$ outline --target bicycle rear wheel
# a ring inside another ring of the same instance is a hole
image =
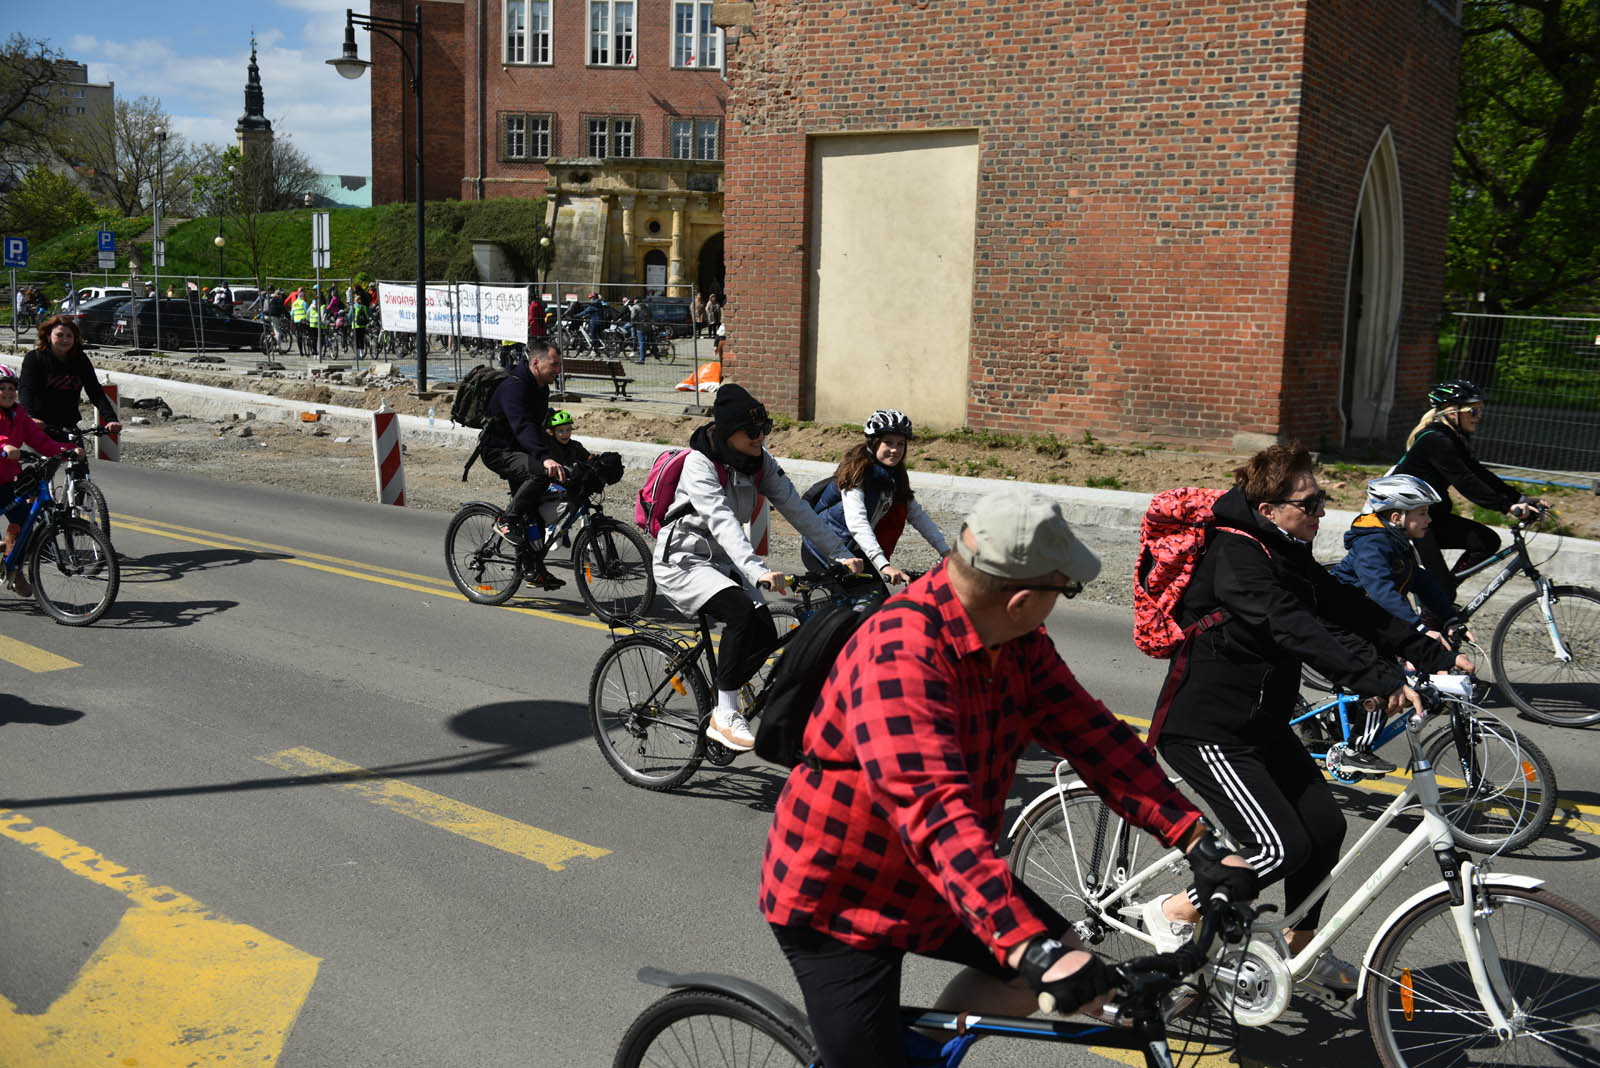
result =
[[[1524,596],[1509,609],[1493,633],[1490,656],[1498,687],[1506,699],[1535,720],[1558,726],[1580,726],[1600,721],[1600,591],[1585,587],[1560,585],[1551,587],[1551,621],[1547,624],[1537,591]],[[1571,660],[1558,659],[1549,629],[1552,623]]]
[[[602,754],[624,780],[642,788],[659,791],[670,790],[688,780],[703,762],[707,745],[703,724],[712,707],[709,688],[697,665],[690,663],[668,673],[683,650],[669,639],[646,633],[635,633],[613,644],[598,660],[590,684],[589,708],[593,732]]]
[[[59,623],[71,626],[86,626],[101,619],[116,598],[120,582],[119,565],[109,540],[101,530],[80,518],[65,518],[51,523],[35,537],[28,564],[36,601],[44,612]]]
[[[613,1068],[649,1068],[668,1065],[689,1068],[801,1068],[815,1063],[816,1055],[808,1036],[802,1035],[754,1004],[727,994],[705,990],[676,990],[650,1006],[634,1021],[624,1036],[613,1063]]]
[[[580,596],[598,617],[607,622],[620,622],[644,616],[653,605],[656,589],[649,543],[635,530],[609,518],[596,518],[579,533],[573,544],[572,564]]]
[[[1439,772],[1440,811],[1452,826],[1457,844],[1476,851],[1490,853],[1519,848],[1538,837],[1549,824],[1557,798],[1557,780],[1547,757],[1530,741],[1495,717],[1467,710],[1459,725],[1449,721],[1423,743],[1424,755]]]
[[[486,504],[474,503],[462,508],[450,521],[445,540],[445,561],[452,581],[467,598],[475,603],[497,605],[505,603],[517,592],[524,576],[519,553],[495,532],[494,526],[500,515],[498,510]]]
[[[1477,911],[1473,923],[1480,933],[1479,942],[1494,950],[1515,1005],[1502,1005],[1503,1014],[1515,1021],[1517,1032],[1508,1043],[1497,1039],[1474,989],[1445,890],[1417,904],[1392,926],[1372,956],[1366,994],[1369,1026],[1380,1060],[1388,1068],[1415,1068],[1420,1065],[1600,1066],[1600,1001],[1593,993],[1600,985],[1600,921],[1576,905],[1540,889],[1491,886],[1487,893],[1489,909]]]
[[[85,476],[70,481],[64,464],[52,479],[52,496],[58,501],[66,502],[70,507],[72,515],[96,526],[109,536],[111,532],[108,504],[102,490]]]

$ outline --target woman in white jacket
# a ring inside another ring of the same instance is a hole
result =
[[[806,503],[763,444],[772,424],[765,407],[739,385],[726,383],[717,390],[712,422],[694,431],[668,516],[657,537],[652,566],[659,590],[679,611],[691,617],[702,611],[724,624],[716,671],[717,704],[707,728],[707,736],[738,752],[752,749],[755,740],[738,706],[738,692],[755,674],[777,643],[776,629],[760,588],[765,587],[780,595],[786,592],[785,578],[756,553],[742,526],[762,495],[808,540],[856,572],[862,566]]]

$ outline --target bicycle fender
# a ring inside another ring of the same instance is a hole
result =
[[[1041,809],[1059,802],[1063,792],[1087,787],[1085,783],[1080,779],[1074,779],[1058,787],[1052,786],[1033,798],[1016,817],[1008,832],[1008,839],[1014,840],[1026,821]]]
[[[654,985],[675,989],[704,989],[728,995],[750,1003],[777,1019],[811,1042],[812,1035],[806,1015],[781,996],[758,984],[742,978],[715,973],[671,973],[659,968],[645,966],[637,972],[639,980]]]
[[[1449,894],[1449,889],[1442,880],[1412,895],[1395,908],[1379,926],[1364,955],[1355,997],[1359,1000],[1365,996],[1365,987],[1370,968],[1377,949],[1389,931],[1405,913],[1423,901],[1440,894]],[[1545,880],[1531,876],[1506,873],[1492,873],[1482,878],[1490,886],[1504,886],[1532,890],[1544,885]]]

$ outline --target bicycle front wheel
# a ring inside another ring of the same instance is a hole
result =
[[[572,555],[573,569],[581,598],[599,618],[608,622],[621,622],[644,616],[652,607],[656,591],[650,546],[637,531],[609,519],[595,519],[574,540]]]
[[[29,558],[29,576],[37,603],[44,612],[59,623],[70,626],[86,626],[101,619],[116,598],[120,582],[120,568],[109,540],[101,530],[82,519],[66,518],[51,524],[36,536]]]
[[[592,729],[602,754],[624,780],[646,789],[661,791],[673,789],[689,779],[703,762],[707,744],[703,725],[712,708],[709,687],[697,666],[692,663],[670,670],[683,650],[673,642],[652,634],[635,633],[613,644],[598,660],[591,680],[589,705]]]
[[[1551,587],[1551,618],[1547,623],[1537,590],[1520,599],[1507,611],[1493,634],[1490,656],[1498,687],[1506,699],[1535,720],[1558,726],[1580,726],[1600,721],[1600,592],[1587,587],[1563,586]],[[1551,631],[1552,625],[1570,659],[1559,659]]]
[[[524,576],[519,553],[493,529],[501,513],[487,504],[478,503],[463,507],[450,521],[445,540],[445,559],[450,576],[457,587],[468,599],[476,603],[491,605],[503,604],[517,592]]]
[[[105,496],[98,486],[87,478],[69,479],[64,465],[52,479],[52,495],[56,500],[65,502],[69,505],[72,515],[97,526],[109,536],[111,532],[108,506]]]
[[[1459,726],[1450,721],[1424,742],[1424,756],[1437,768],[1441,813],[1451,825],[1458,845],[1489,854],[1519,848],[1540,836],[1551,820],[1557,797],[1556,777],[1547,758],[1533,743],[1496,718],[1465,713]]]
[[[815,1063],[816,1054],[809,1039],[757,1006],[727,994],[705,990],[678,990],[647,1008],[631,1025],[621,1041],[612,1068],[647,1068],[661,1064],[689,1068],[800,1068]]]
[[[1384,937],[1373,957],[1366,995],[1369,1025],[1380,1060],[1388,1068],[1416,1068],[1421,1065],[1600,1066],[1600,1000],[1593,995],[1600,982],[1600,922],[1585,910],[1544,890],[1494,886],[1487,891],[1489,909],[1479,910],[1474,920],[1479,942],[1496,955],[1514,1004],[1501,1005],[1502,1013],[1516,1024],[1516,1033],[1508,1042],[1498,1039],[1476,995],[1446,892],[1429,897],[1404,914]]]

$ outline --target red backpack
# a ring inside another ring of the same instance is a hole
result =
[[[1224,529],[1258,540],[1245,531],[1217,525],[1212,509],[1223,490],[1187,487],[1164,491],[1153,498],[1141,524],[1139,552],[1134,579],[1134,640],[1139,649],[1151,657],[1171,659],[1189,636],[1221,622],[1225,615],[1220,610],[1195,623],[1187,632],[1176,619],[1178,605],[1203,554],[1211,529]]]

